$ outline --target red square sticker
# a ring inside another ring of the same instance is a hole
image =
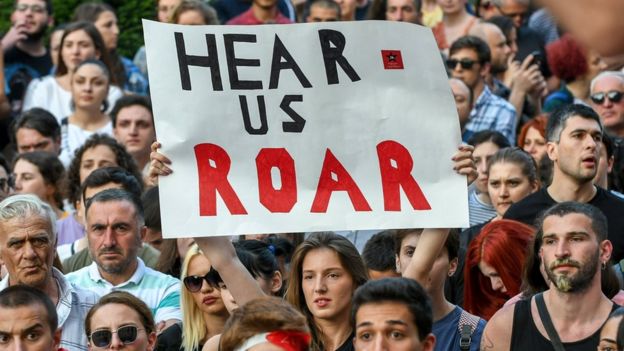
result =
[[[382,57],[384,66],[384,69],[404,69],[404,67],[400,50],[381,50]]]

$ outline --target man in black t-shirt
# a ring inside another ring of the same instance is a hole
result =
[[[19,113],[24,93],[30,80],[49,74],[52,67],[50,55],[44,44],[43,38],[47,29],[52,23],[52,12],[50,0],[15,0],[14,9],[11,16],[12,25],[9,31],[3,36],[1,41],[4,57],[6,85],[8,89],[7,94],[11,103],[11,107],[14,114]]]
[[[547,128],[547,155],[553,162],[553,180],[549,186],[528,196],[521,201],[511,206],[505,214],[504,218],[518,220],[528,224],[534,225],[535,219],[546,209],[557,203],[568,201],[573,201],[590,204],[600,209],[608,219],[608,238],[613,244],[613,260],[618,261],[624,258],[624,202],[609,192],[593,184],[593,180],[598,168],[603,130],[599,117],[590,107],[575,104],[566,106],[552,113],[548,121]]]

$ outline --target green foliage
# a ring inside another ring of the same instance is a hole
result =
[[[116,9],[116,14],[118,18],[120,32],[118,44],[118,52],[127,57],[132,58],[137,49],[144,44],[141,18],[152,19],[155,17],[155,0],[110,0],[104,1]],[[79,4],[89,1],[79,0],[52,0],[53,4],[55,23],[57,24],[70,22],[74,10]],[[14,0],[0,0],[0,32],[5,33],[10,27],[10,17],[13,7]]]

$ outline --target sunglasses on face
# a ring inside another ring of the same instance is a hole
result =
[[[143,330],[145,329],[140,329],[136,326],[132,325],[128,325],[120,327],[116,330],[106,329],[100,329],[95,331],[91,333],[90,339],[93,346],[100,348],[105,348],[109,347],[112,341],[112,335],[116,333],[120,341],[125,345],[130,344],[136,341],[139,331]]]
[[[446,62],[448,68],[452,70],[456,68],[458,64],[460,65],[462,69],[470,70],[470,69],[478,62],[470,59],[463,59],[459,60],[455,59],[447,59]]]
[[[623,95],[623,92],[615,91],[610,91],[608,92],[602,92],[594,94],[590,96],[591,100],[596,104],[600,105],[604,103],[605,99],[608,98],[611,102],[615,103],[619,103],[622,99]]]
[[[194,275],[192,276],[188,276],[183,279],[183,282],[185,286],[190,292],[194,293],[200,291],[205,280],[208,285],[215,287],[215,284],[211,281],[210,276],[210,272],[203,276],[198,276]]]

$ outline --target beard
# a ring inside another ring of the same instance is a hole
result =
[[[27,33],[27,37],[23,40],[26,42],[35,43],[39,41],[43,38],[47,31],[48,25],[44,21],[44,23],[40,25],[40,26],[35,32],[31,33]]]
[[[550,280],[560,292],[567,293],[576,293],[584,291],[590,286],[594,276],[597,271],[599,266],[598,262],[599,254],[599,250],[596,251],[585,264],[566,258],[551,262],[546,269],[546,272]],[[554,272],[554,268],[561,265],[568,265],[576,267],[578,270],[576,274],[559,274]]]

